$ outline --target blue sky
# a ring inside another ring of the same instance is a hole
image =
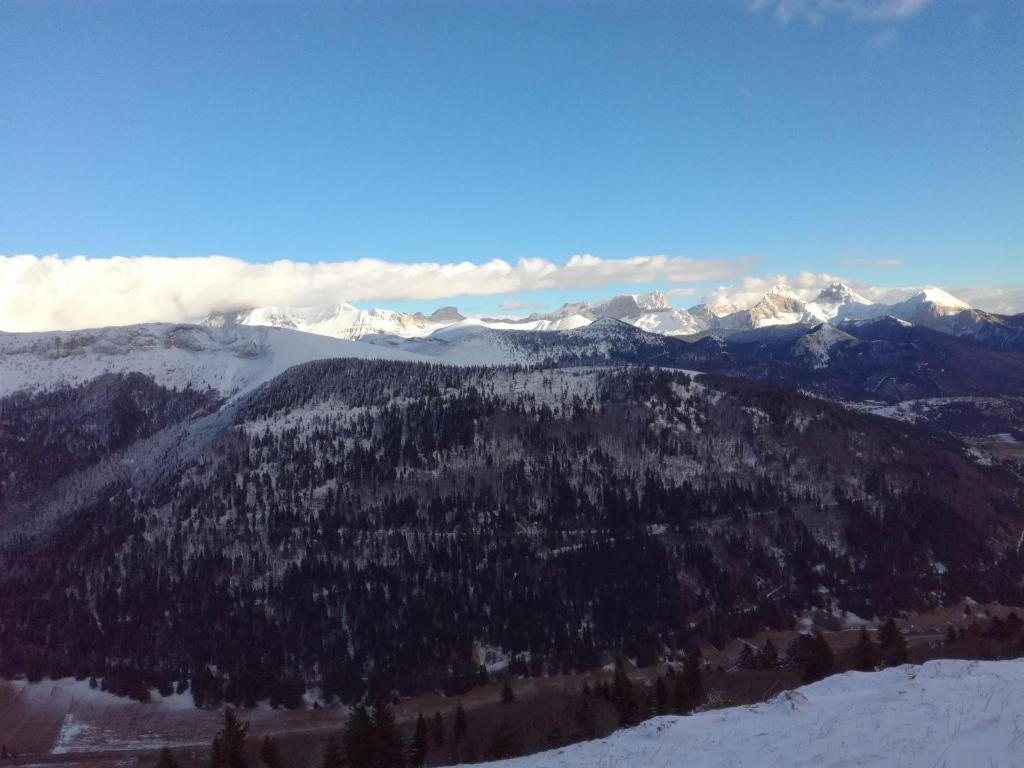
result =
[[[724,2],[417,2],[413,3],[63,2],[5,0],[0,13],[0,253],[90,257],[225,255],[245,260],[435,262],[543,259],[559,264],[581,252],[612,260],[657,253],[716,262],[749,257],[743,276],[828,272],[870,285],[994,286],[1024,283],[1024,3],[905,0],[771,0]],[[456,303],[489,312],[510,301],[554,305],[564,300],[659,287],[699,293],[726,280],[668,283],[657,279],[461,298]],[[415,309],[445,302],[396,298],[388,305]]]

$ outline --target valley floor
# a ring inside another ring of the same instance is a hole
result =
[[[499,764],[514,768],[612,768],[644,764],[647,768],[777,766],[1015,766],[1024,765],[1024,660],[989,662],[937,658],[947,656],[974,658],[1006,657],[1006,647],[967,631],[1013,609],[995,604],[968,603],[907,617],[899,622],[911,647],[911,659],[926,662],[870,674],[850,672],[801,688],[798,669],[737,670],[740,640],[733,640],[722,649],[704,648],[705,684],[718,708],[688,717],[659,717],[627,731],[612,732],[616,718],[611,706],[596,699],[592,734],[609,736]],[[193,708],[190,694],[159,698],[144,704],[91,689],[87,681],[0,681],[0,742],[19,756],[0,760],[0,766],[74,766],[81,768],[155,765],[158,748],[170,745],[183,768],[207,765],[210,741],[220,722],[220,712]],[[592,686],[611,672],[516,679],[514,704],[502,704],[498,683],[472,689],[459,699],[430,694],[402,701],[396,708],[396,717],[407,731],[418,713],[441,712],[450,725],[456,701],[464,703],[480,758],[487,754],[490,735],[499,723],[510,722],[521,735],[537,732],[538,726],[561,730],[560,745],[572,739],[574,714],[585,679]],[[254,748],[264,735],[273,735],[291,759],[287,767],[317,766],[327,737],[340,733],[346,713],[340,706],[276,711],[266,707],[239,712],[251,724],[250,741]],[[808,616],[818,626],[834,623],[826,637],[840,660],[850,652],[862,621],[854,617]],[[758,645],[769,639],[782,649],[796,632],[770,632],[745,640]],[[649,668],[630,673],[640,690],[649,690],[659,669]],[[526,752],[542,749],[549,735],[539,733],[521,744]],[[452,764],[450,753],[430,751],[429,765]],[[949,626],[969,633],[952,645],[943,639]]]

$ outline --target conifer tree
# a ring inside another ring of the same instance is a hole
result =
[[[880,655],[885,666],[897,666],[908,662],[908,652],[905,639],[894,620],[890,617],[878,631],[878,642]]]
[[[461,701],[459,701],[456,708],[453,738],[453,743],[457,745],[461,743],[465,737],[468,731],[468,723],[467,716]]]
[[[270,735],[263,737],[260,748],[260,760],[268,768],[282,768],[282,762],[279,748],[276,742]]]
[[[574,714],[574,718],[577,728],[577,735],[579,739],[592,739],[596,734],[596,722],[592,697],[580,696]]]
[[[419,713],[416,723],[410,750],[410,763],[413,768],[420,768],[424,765],[429,748],[429,740],[428,729],[426,721],[421,713]]]
[[[158,768],[180,768],[177,760],[165,745],[160,752],[158,762]],[[0,757],[6,758],[7,756],[5,747],[0,753]]]
[[[443,747],[445,743],[445,738],[444,721],[441,712],[437,710],[434,716],[432,726],[432,736],[435,746],[439,747]]]
[[[345,755],[351,768],[373,768],[373,759],[375,751],[374,726],[366,707],[362,703],[358,703],[352,709],[343,728],[343,739]]]
[[[776,647],[770,638],[766,638],[765,642],[759,653],[759,666],[766,669],[773,669],[778,662],[778,652]]]
[[[225,768],[249,768],[245,752],[245,744],[250,724],[241,721],[232,708],[225,708],[223,724],[220,735],[225,764]]]
[[[803,679],[805,683],[815,682],[831,674],[834,670],[834,655],[831,647],[819,631],[815,631],[812,635],[799,635],[796,641],[796,662],[803,672]]]
[[[680,714],[688,714],[705,702],[705,693],[700,666],[700,650],[695,645],[686,656],[681,674],[676,677],[676,711]]]
[[[626,726],[632,724],[636,718],[637,708],[634,692],[633,685],[626,672],[624,661],[620,658],[616,663],[612,687],[612,702],[619,714],[619,726]]]
[[[227,768],[227,763],[222,739],[220,735],[215,735],[211,747],[211,751],[208,764],[208,768]]]
[[[874,642],[866,628],[862,628],[859,634],[857,642],[853,650],[853,668],[860,671],[872,671],[878,666],[878,650]]]
[[[754,652],[750,645],[742,641],[742,645],[738,661],[739,667],[744,670],[753,670],[757,665]]]
[[[345,768],[345,763],[342,751],[336,738],[332,735],[328,739],[324,752],[321,763],[322,768]]]
[[[521,753],[521,746],[517,735],[514,730],[507,722],[503,722],[496,729],[492,735],[490,753],[490,758],[497,760],[505,759],[517,756]]]
[[[663,676],[659,675],[656,680],[655,689],[655,710],[657,715],[664,715],[669,713],[669,693],[667,685]]]
[[[397,727],[392,709],[384,696],[380,696],[375,704],[372,721],[374,736],[374,768],[404,768],[405,762],[405,744]]]

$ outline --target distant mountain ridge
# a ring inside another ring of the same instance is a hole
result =
[[[893,304],[875,303],[838,280],[823,289],[809,302],[783,283],[772,287],[759,301],[746,308],[729,305],[698,304],[688,309],[673,309],[664,293],[623,294],[599,303],[571,302],[548,314],[535,313],[523,318],[465,317],[454,307],[445,307],[430,314],[408,314],[385,309],[361,310],[349,304],[302,307],[266,307],[210,314],[202,324],[217,327],[228,325],[260,325],[287,328],[344,339],[388,343],[395,338],[404,339],[427,338],[439,332],[460,329],[483,329],[537,331],[561,331],[575,329],[605,318],[620,320],[652,333],[681,337],[716,331],[738,331],[786,325],[834,324],[889,316],[954,335],[974,337],[987,344],[1024,349],[1024,315],[1006,316],[980,311],[940,288],[926,287],[904,301]]]

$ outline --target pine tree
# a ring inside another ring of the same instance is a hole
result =
[[[507,722],[503,722],[496,729],[492,735],[490,753],[490,758],[497,760],[505,759],[517,756],[521,753],[521,745],[518,737],[514,730]]]
[[[394,715],[386,699],[380,695],[375,705],[372,719],[374,735],[375,768],[404,768],[405,762],[405,746],[401,735],[396,725]]]
[[[633,685],[626,672],[624,661],[620,658],[616,663],[612,687],[612,702],[618,712],[620,726],[628,726],[634,722],[637,712],[637,706],[634,693]]]
[[[227,764],[224,746],[220,735],[216,735],[213,740],[211,747],[211,751],[208,764],[208,768],[227,768]]]
[[[817,631],[810,635],[799,635],[796,641],[796,662],[803,672],[803,682],[810,683],[822,679],[834,672],[834,655],[830,646],[821,633]]]
[[[453,743],[457,745],[461,743],[465,737],[468,731],[468,723],[467,716],[461,701],[459,701],[456,708],[453,738]]]
[[[882,626],[878,632],[878,642],[880,655],[885,666],[897,666],[908,662],[908,651],[904,636],[891,617]]]
[[[857,642],[853,650],[853,668],[860,671],[872,671],[878,666],[878,650],[874,642],[866,628],[862,628],[859,634]]]
[[[410,750],[410,763],[413,768],[420,768],[424,765],[429,748],[429,741],[428,730],[426,721],[421,713],[419,713],[416,723]]]
[[[177,760],[165,745],[160,752],[158,762],[158,768],[180,768]],[[0,757],[7,758],[6,747],[0,753]]]
[[[738,666],[744,670],[753,670],[757,665],[754,652],[750,645],[742,641],[742,646],[738,660]]]
[[[658,715],[664,715],[669,713],[669,693],[667,685],[663,676],[659,675],[656,680],[655,689],[655,710]]]
[[[337,740],[334,736],[330,736],[327,741],[321,763],[322,768],[345,768],[345,760]]]
[[[511,704],[515,699],[515,693],[508,679],[506,679],[503,684],[501,695],[501,702],[507,704]]]
[[[245,752],[245,743],[249,727],[248,723],[241,722],[232,708],[225,708],[222,728],[218,735],[220,742],[222,754],[223,768],[249,768]]]
[[[770,638],[767,638],[759,653],[759,666],[766,669],[772,669],[778,664],[778,652],[776,647]]]
[[[574,714],[574,718],[577,728],[577,737],[582,740],[591,739],[596,735],[596,722],[592,698],[587,696],[579,696]]]
[[[676,711],[680,714],[688,714],[705,702],[705,693],[700,666],[700,650],[695,645],[686,656],[681,674],[676,677]]]
[[[343,729],[343,739],[345,752],[350,768],[373,768],[375,750],[374,725],[364,704],[360,703],[354,706],[349,714]]]
[[[275,740],[270,736],[265,736],[261,742],[260,751],[260,759],[267,768],[282,768],[282,762],[279,748]]]
[[[432,736],[435,746],[439,747],[443,747],[445,743],[445,734],[443,716],[439,710],[435,712],[432,725]]]

